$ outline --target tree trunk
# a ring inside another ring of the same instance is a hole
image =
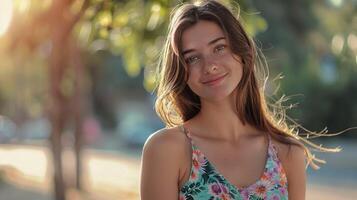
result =
[[[62,166],[62,152],[61,137],[61,133],[63,129],[63,119],[60,119],[60,116],[56,115],[58,116],[52,116],[51,118],[52,127],[51,142],[53,159],[54,175],[54,187],[55,199],[58,200],[65,200],[65,193],[66,189],[65,187]],[[57,114],[52,114],[55,115]]]
[[[63,62],[60,58],[61,58],[61,52],[54,49],[50,58],[50,93],[50,103],[49,112],[50,120],[52,127],[52,131],[50,139],[52,149],[54,170],[54,184],[55,200],[65,200],[65,191],[66,191],[64,182],[62,166],[62,146],[61,142],[62,138],[62,133],[64,128],[65,122],[64,110],[65,104],[65,99],[61,93],[60,86],[63,74],[63,70],[61,69]],[[56,47],[56,45],[53,46]]]
[[[62,86],[65,71],[70,67],[75,67],[70,65],[73,58],[80,64],[79,67],[81,67],[80,57],[76,58],[71,55],[71,44],[75,47],[76,42],[71,40],[72,29],[79,20],[88,6],[89,0],[84,0],[84,1],[80,11],[74,15],[70,13],[70,7],[74,0],[55,0],[52,4],[49,14],[50,12],[55,22],[49,25],[52,30],[51,38],[52,48],[50,59],[49,73],[50,83],[50,105],[49,109],[52,128],[51,140],[53,157],[54,171],[54,184],[55,200],[65,200],[66,188],[63,175],[62,166],[62,146],[61,142],[63,129],[69,117],[73,117],[74,113],[75,127],[75,137],[76,167],[77,177],[76,184],[77,188],[81,188],[80,180],[81,168],[81,145],[82,141],[81,136],[82,118],[81,99],[81,82],[77,80],[77,84],[75,87],[75,93],[69,94],[64,93]],[[79,110],[68,110],[70,106],[70,100],[73,102],[74,97],[75,106]],[[76,75],[79,80],[81,79],[82,70],[75,70]],[[78,48],[74,48],[78,52]],[[67,115],[71,112],[71,116]]]
[[[85,90],[83,79],[84,73],[84,66],[82,61],[80,49],[77,47],[75,40],[69,44],[71,44],[71,53],[70,57],[73,64],[75,76],[75,92],[73,98],[73,104],[74,118],[75,130],[74,135],[75,141],[74,145],[76,164],[76,188],[81,191],[82,187],[81,181],[82,179],[82,161],[81,163],[82,158],[81,153],[82,155],[83,137],[83,118],[85,110],[86,104],[84,96]]]

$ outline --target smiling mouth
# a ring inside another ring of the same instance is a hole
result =
[[[213,85],[219,82],[223,79],[225,78],[228,73],[227,73],[223,75],[208,81],[203,82],[203,84],[209,85]]]

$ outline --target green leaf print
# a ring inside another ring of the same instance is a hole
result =
[[[185,198],[187,200],[194,200],[194,198],[190,195],[186,195]]]
[[[207,183],[209,179],[209,175],[205,173],[203,174],[202,175],[202,176],[204,184],[206,184]]]
[[[249,195],[249,200],[264,200],[264,199],[255,195],[251,195],[250,197]]]
[[[221,175],[217,174],[214,174],[214,176],[213,176],[219,183],[223,183],[224,185],[225,181],[224,179]]]

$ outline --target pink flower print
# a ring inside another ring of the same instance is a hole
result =
[[[279,173],[281,171],[277,168],[279,167],[274,167],[273,172],[275,174]]]
[[[191,176],[190,174],[190,179],[193,181],[197,181],[199,177],[197,173],[198,172],[192,171]]]
[[[287,189],[283,187],[281,188],[279,188],[280,193],[284,196],[288,195],[287,194]]]
[[[244,200],[248,200],[249,198],[249,191],[247,189],[243,189],[240,193],[243,199]]]
[[[287,180],[285,176],[282,176],[280,179],[279,184],[283,187],[285,188],[287,184]]]
[[[272,173],[268,172],[266,172],[262,175],[261,179],[264,180],[271,180],[272,176]]]
[[[218,183],[213,183],[209,185],[209,190],[210,194],[215,195],[213,196],[220,197],[218,196],[222,193],[222,189]]]
[[[222,193],[220,197],[220,199],[225,200],[230,200],[230,195],[228,194]]]
[[[251,192],[257,196],[263,198],[263,199],[265,198],[267,193],[272,187],[273,186],[271,182],[267,180],[263,180],[261,181],[260,181],[254,185],[253,186],[251,189]]]
[[[198,150],[194,150],[193,152],[193,156],[192,163],[194,171],[198,172],[199,171],[205,172],[204,171],[204,166],[205,166],[207,161],[206,160],[203,154]]]
[[[229,193],[227,187],[225,185],[221,184],[220,185],[224,194],[228,194]]]
[[[199,163],[196,158],[193,158],[192,164],[195,169],[198,170],[200,166]]]
[[[278,169],[279,173],[280,174],[285,176],[286,173],[285,172],[284,167],[283,169],[282,165],[279,165]]]
[[[275,194],[272,194],[274,195],[270,198],[273,200],[280,200],[280,199],[279,195]]]
[[[264,198],[265,195],[267,191],[266,187],[263,185],[259,185],[255,188],[255,192],[257,196]]]
[[[230,200],[231,198],[228,188],[224,185],[220,183],[211,183],[213,184],[209,184],[209,194],[213,197],[217,197],[217,199],[224,200]]]
[[[206,160],[203,154],[201,153],[197,155],[197,159],[199,163],[203,164],[207,161]]]

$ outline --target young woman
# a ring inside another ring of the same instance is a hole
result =
[[[283,121],[272,114],[264,99],[264,85],[257,79],[256,51],[253,41],[249,37],[239,21],[227,7],[215,1],[205,1],[199,4],[184,4],[175,10],[171,18],[167,40],[161,61],[156,110],[168,127],[153,134],[147,141],[143,149],[141,179],[141,198],[145,200],[202,199],[279,199],[304,200],[306,180],[305,169],[308,163],[314,164],[315,159],[301,141],[308,142],[299,136]]]

